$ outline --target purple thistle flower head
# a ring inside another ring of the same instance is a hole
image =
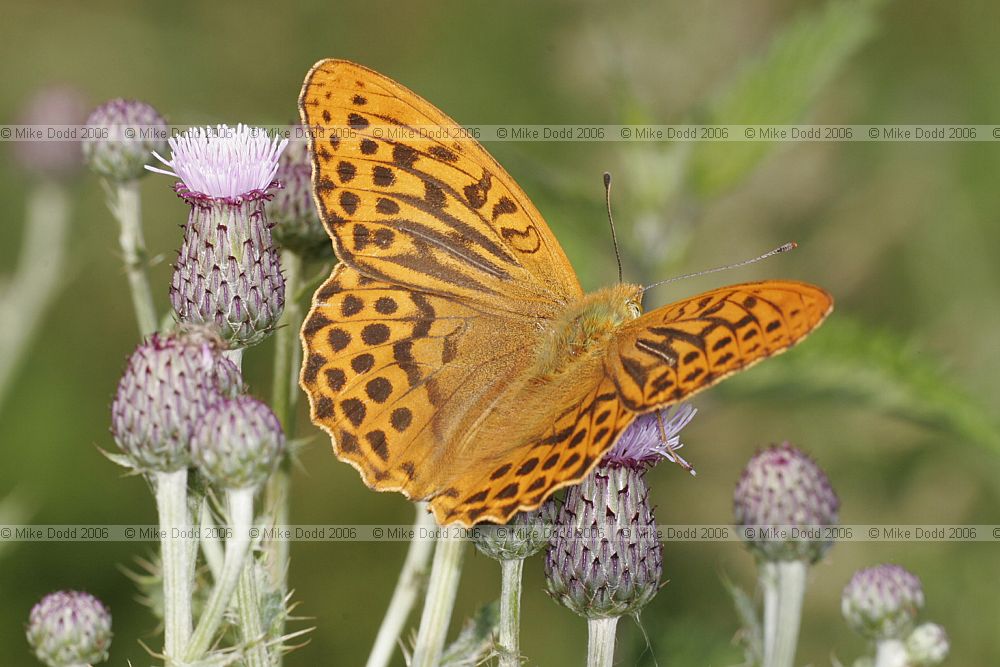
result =
[[[167,159],[154,152],[154,156],[170,170],[147,165],[148,170],[180,178],[187,193],[213,199],[237,200],[247,195],[266,192],[274,182],[280,156],[289,140],[271,137],[262,129],[239,124],[235,128],[225,125],[213,127],[196,127],[168,140],[172,156]]]
[[[27,638],[39,660],[50,667],[74,667],[102,662],[108,659],[108,651],[112,638],[111,625],[112,621],[110,612],[97,598],[85,592],[69,591],[59,591],[46,596],[32,608],[27,629]]]
[[[680,440],[680,433],[691,421],[698,411],[693,406],[684,403],[662,410],[640,415],[627,428],[603,460],[604,465],[632,467],[638,469],[651,467],[664,459],[679,464],[694,475],[694,469],[676,452],[683,446]]]

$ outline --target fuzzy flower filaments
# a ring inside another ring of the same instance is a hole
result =
[[[272,240],[265,207],[278,167],[278,160],[288,141],[269,137],[262,129],[239,125],[234,128],[220,125],[214,128],[195,128],[169,140],[171,155],[169,160],[153,153],[169,170],[151,167],[147,169],[180,178],[175,190],[191,207],[170,290],[171,303],[180,322],[213,326],[231,346],[242,348],[259,342],[273,331],[284,309],[285,285],[281,271],[278,251]]]
[[[548,591],[558,602],[587,619],[589,633],[588,666],[612,665],[617,619],[623,615],[636,613],[652,599],[658,590],[662,573],[662,550],[652,509],[649,503],[645,472],[658,462],[667,459],[691,469],[676,453],[680,446],[679,433],[692,419],[696,410],[686,404],[673,409],[641,415],[631,424],[594,472],[579,485],[570,489],[557,519],[545,564]]]

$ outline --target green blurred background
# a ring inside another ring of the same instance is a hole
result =
[[[1000,439],[995,428],[1000,318],[999,149],[992,143],[649,144],[595,143],[496,143],[487,146],[531,195],[564,245],[586,288],[614,281],[614,260],[604,218],[600,173],[615,172],[615,216],[624,237],[626,277],[647,281],[738,260],[794,238],[801,249],[747,269],[672,284],[653,293],[648,307],[728,282],[775,276],[815,281],[837,296],[837,308],[829,324],[801,347],[695,399],[700,415],[685,433],[685,456],[699,469],[697,479],[665,464],[650,474],[660,522],[721,524],[730,521],[732,488],[746,459],[760,446],[789,438],[811,452],[828,472],[841,497],[843,523],[998,523]],[[465,124],[642,122],[992,123],[1000,121],[1000,75],[995,50],[1000,4],[917,0],[881,6],[781,0],[725,2],[298,3],[78,3],[51,1],[3,5],[1,120],[13,123],[26,99],[42,85],[64,81],[81,89],[93,105],[117,95],[149,100],[175,123],[288,123],[305,71],[320,57],[350,58],[395,77]],[[125,478],[96,448],[113,446],[107,431],[110,400],[124,359],[137,342],[112,221],[97,179],[85,174],[74,183],[70,258],[55,270],[65,286],[22,361],[0,416],[0,496],[12,492],[35,523],[155,523],[153,500],[142,478]],[[922,577],[928,602],[923,618],[943,624],[953,639],[951,666],[1000,663],[1000,545],[989,543],[837,544],[811,575],[797,663],[819,665],[852,660],[866,648],[839,618],[839,592],[855,569],[885,561],[898,562]],[[636,623],[623,620],[619,634],[620,665],[732,665],[743,657],[733,640],[738,624],[722,578],[753,588],[753,559],[736,543],[669,543],[665,550],[665,586]],[[17,543],[0,551],[0,664],[32,664],[21,629],[33,602],[56,588],[87,589],[111,605],[115,619],[114,665],[150,663],[138,640],[157,646],[156,623],[121,570],[149,551],[128,543]],[[287,665],[363,665],[405,552],[404,543],[295,543],[292,548],[292,584],[314,630],[308,645],[288,658]],[[410,523],[413,511],[401,496],[367,491],[351,468],[335,461],[324,438],[301,418],[299,436],[314,436],[296,473],[292,516],[294,523]],[[538,557],[526,566],[522,649],[534,665],[578,665],[585,655],[585,624],[546,598]],[[148,245],[161,259],[151,274],[164,309],[170,262],[187,212],[164,177],[149,177],[142,184]],[[30,179],[18,169],[8,144],[0,147],[0,197],[6,201],[0,259],[4,273],[15,265]],[[496,563],[470,554],[456,611],[456,624],[498,593]],[[246,354],[247,374],[256,394],[269,395],[270,348],[266,343]]]

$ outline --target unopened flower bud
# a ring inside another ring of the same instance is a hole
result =
[[[484,555],[497,560],[523,560],[535,554],[547,544],[550,538],[557,511],[556,503],[551,498],[534,511],[516,513],[506,525],[480,524],[473,529],[475,547]]]
[[[267,204],[268,217],[273,224],[272,233],[278,244],[305,258],[309,259],[332,256],[332,242],[319,217],[312,195],[312,163],[306,139],[302,138],[291,142],[281,156],[275,178],[281,185]]]
[[[942,663],[950,652],[950,644],[948,636],[943,627],[935,623],[924,623],[915,628],[906,639],[905,645],[908,658],[916,667],[933,667]]]
[[[600,466],[579,485],[570,488],[557,519],[552,540],[546,555],[545,570],[548,593],[572,611],[587,618],[612,618],[635,612],[647,604],[657,593],[662,572],[662,548],[648,498],[648,490],[641,471],[627,466]]]
[[[82,153],[79,141],[71,139],[61,140],[49,132],[66,133],[86,119],[87,105],[84,96],[77,88],[67,85],[54,85],[39,89],[29,100],[19,115],[19,124],[33,126],[34,131],[43,133],[41,138],[15,142],[13,146],[15,157],[24,170],[47,179],[64,180],[77,174],[83,165]]]
[[[734,492],[734,512],[736,524],[762,530],[740,531],[749,547],[763,561],[801,560],[810,563],[818,561],[832,544],[821,535],[803,539],[807,528],[835,525],[838,519],[839,500],[823,470],[801,450],[788,443],[783,443],[758,452],[747,464]],[[781,526],[788,534],[788,538],[780,539],[764,529]],[[799,529],[798,535],[793,535],[794,529]]]
[[[165,152],[167,148],[167,137],[169,130],[166,121],[155,108],[144,102],[117,98],[104,103],[92,111],[85,124],[96,135],[83,143],[83,153],[88,166],[97,174],[115,182],[123,182],[136,179],[147,173],[145,166],[152,152]]]
[[[27,638],[39,660],[50,667],[77,667],[103,662],[107,659],[112,638],[111,625],[112,621],[110,612],[96,597],[84,592],[62,591],[47,595],[32,608],[27,629]]]
[[[842,613],[849,626],[863,636],[870,639],[903,639],[913,628],[917,615],[924,604],[924,596],[919,578],[898,565],[884,564],[857,571],[842,592]]]
[[[284,450],[284,436],[280,423],[268,406],[256,399],[248,396],[241,396],[220,402],[209,408],[196,429],[192,445],[193,457],[200,470],[213,483],[225,489],[255,488],[263,484],[274,470]]]
[[[210,406],[228,396],[233,396],[242,391],[241,375],[233,363],[223,356],[220,342],[201,331],[193,330],[165,335],[155,334],[138,346],[130,358],[119,384],[112,407],[112,433],[117,444],[132,460],[137,468],[146,471],[170,472],[190,465],[190,442],[195,426]]]

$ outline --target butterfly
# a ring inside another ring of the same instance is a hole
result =
[[[304,359],[300,382],[309,397],[312,421],[330,434],[336,456],[357,468],[368,487],[428,501],[439,523],[469,526],[482,521],[505,523],[514,513],[536,508],[557,489],[582,481],[636,416],[669,406],[795,344],[820,324],[832,309],[832,297],[820,288],[800,282],[771,280],[723,287],[641,314],[641,286],[620,283],[585,295],[562,248],[528,197],[486,150],[439,110],[400,84],[363,66],[340,60],[322,60],[308,72],[299,100],[302,122],[309,128],[314,199],[340,262],[315,294],[301,331]]]

